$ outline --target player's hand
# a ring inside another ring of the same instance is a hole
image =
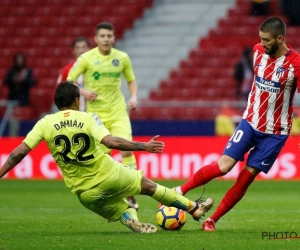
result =
[[[150,141],[146,143],[146,151],[153,153],[162,153],[164,149],[165,145],[164,142],[158,141],[155,140],[160,136],[158,135],[157,135],[153,137]]]
[[[129,101],[128,102],[128,106],[130,110],[135,110],[137,107],[137,97],[131,97]]]
[[[80,90],[80,94],[84,96],[87,100],[92,101],[96,100],[97,96],[97,94],[89,90],[81,88]]]

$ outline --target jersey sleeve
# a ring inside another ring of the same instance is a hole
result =
[[[26,137],[23,141],[26,145],[32,149],[36,147],[44,138],[45,125],[45,121],[46,120],[42,119],[38,121],[30,132],[28,133]]]
[[[90,129],[91,134],[95,139],[97,141],[101,142],[101,141],[105,136],[110,135],[110,133],[106,127],[102,124],[99,118],[96,114],[92,113],[89,114],[91,114],[90,123],[91,124]]]
[[[131,61],[128,55],[125,58],[124,65],[123,74],[127,82],[131,82],[135,80],[135,76],[133,70]]]
[[[75,82],[81,74],[85,72],[86,67],[87,63],[86,59],[82,56],[80,56],[73,65],[69,72],[67,79],[69,81],[73,81]]]

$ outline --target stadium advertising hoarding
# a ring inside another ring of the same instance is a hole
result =
[[[165,141],[165,149],[163,154],[152,154],[145,152],[135,152],[139,169],[143,170],[146,177],[153,179],[186,179],[190,176],[202,166],[215,161],[219,158],[228,139],[227,137],[160,137],[159,140]],[[12,170],[4,177],[8,179],[62,179],[61,173],[48,150],[46,143],[42,142]],[[260,179],[300,179],[300,150],[298,149],[299,137],[293,137],[291,136],[270,171],[267,175],[262,173],[257,177]],[[4,163],[10,153],[24,138],[0,138],[0,165]],[[239,172],[244,167],[244,162],[239,162],[234,169],[221,179],[232,179],[236,178]],[[134,140],[143,141],[147,141],[152,137],[135,137]],[[116,160],[120,160],[121,156],[117,151],[113,151],[113,156]]]

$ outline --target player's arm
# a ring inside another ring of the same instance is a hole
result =
[[[2,177],[19,163],[31,150],[31,148],[27,146],[23,141],[22,143],[13,150],[4,164],[1,168],[0,171],[0,178]]]
[[[164,143],[160,141],[156,141],[156,139],[160,136],[158,135],[154,136],[151,140],[147,142],[143,142],[131,141],[118,137],[115,137],[111,135],[106,135],[101,141],[101,143],[105,145],[107,148],[120,150],[125,151],[145,151],[153,153],[162,153],[164,148]]]
[[[135,80],[134,81],[128,82],[128,86],[129,92],[131,96],[131,97],[128,102],[128,105],[129,109],[134,110],[137,108],[137,84]]]
[[[124,65],[123,74],[128,84],[128,89],[131,97],[130,98],[128,102],[128,105],[129,109],[133,109],[132,110],[137,108],[137,91],[138,89],[133,70],[132,64],[130,59],[128,56],[125,58]]]
[[[67,80],[70,81],[72,81],[79,87],[76,82],[76,81],[80,75],[85,73],[87,65],[86,59],[84,57],[80,56],[76,61],[70,70],[68,74]],[[79,88],[80,90],[80,95],[83,95],[87,100],[91,100],[92,101],[96,99],[97,95],[97,94],[91,91],[84,88]]]
[[[97,94],[96,93],[81,87],[78,85],[77,85],[79,88],[80,95],[84,96],[87,100],[93,101],[96,100],[97,96]]]
[[[125,151],[146,151],[156,153],[162,153],[164,148],[164,143],[160,141],[156,141],[156,140],[159,136],[158,135],[153,137],[149,142],[141,142],[131,141],[121,138],[112,136],[108,130],[106,128],[101,122],[97,115],[93,114],[91,114],[89,118],[90,126],[90,132],[93,138],[97,141],[99,141],[107,147],[107,148],[120,150]]]

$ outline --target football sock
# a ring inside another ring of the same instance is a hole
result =
[[[156,200],[164,205],[178,208],[188,212],[192,210],[197,206],[196,202],[191,201],[185,197],[179,194],[175,191],[173,190],[157,184],[157,188],[155,192],[152,197]]]
[[[215,222],[217,222],[220,218],[234,207],[242,198],[246,192],[248,188],[255,178],[256,176],[252,174],[248,171],[246,170],[242,170],[239,175],[237,179],[235,184],[227,192],[219,205],[216,210],[210,218]]]
[[[126,225],[125,224],[126,220],[129,219],[133,219],[138,221],[137,213],[135,209],[131,208],[127,208],[121,216],[120,220],[122,224]]]
[[[133,169],[137,169],[136,160],[135,156],[133,155],[130,156],[122,158],[122,162],[124,165],[129,167]]]
[[[204,166],[200,169],[183,184],[180,188],[183,195],[185,194],[189,191],[197,187],[201,186],[205,184],[211,180],[215,178],[226,174],[220,170],[218,163],[211,163],[211,164]]]

